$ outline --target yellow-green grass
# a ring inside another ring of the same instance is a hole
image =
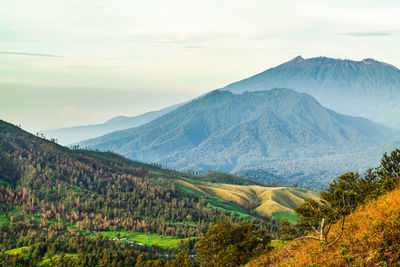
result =
[[[143,245],[147,247],[148,239],[148,234],[146,233],[126,231],[98,231],[97,233],[93,232],[88,236],[95,237],[99,233],[104,236],[106,236],[111,239],[116,238],[119,232],[119,237],[117,242],[134,241]],[[170,248],[178,248],[182,241],[188,240],[194,237],[186,238],[180,238],[176,237],[159,235],[159,234],[150,233],[150,246],[156,246],[167,249]]]
[[[278,239],[273,239],[275,240],[271,240],[271,247],[275,248],[279,248],[283,246],[287,243],[287,241],[283,241]]]
[[[305,199],[312,198],[318,200],[319,198],[317,193],[305,189],[281,187],[270,187],[255,185],[240,185],[208,183],[199,183],[193,184],[187,181],[179,181],[179,185],[183,187],[185,191],[194,193],[205,196],[209,202],[214,199],[219,199],[219,203],[214,206],[224,208],[228,206],[227,210],[230,211],[234,210],[243,214],[247,214],[251,211],[255,211],[261,216],[271,216],[279,221],[283,218],[287,218],[291,223],[295,223],[295,217],[293,209],[299,206]],[[230,205],[226,203],[232,203]]]
[[[244,218],[254,218],[254,216],[248,214],[248,211],[245,207],[241,206],[234,202],[223,199],[218,196],[214,193],[208,191],[212,190],[208,187],[209,183],[191,183],[181,180],[177,180],[178,184],[177,185],[180,190],[189,193],[199,196],[205,197],[210,205],[210,207],[226,211],[226,212],[235,214]],[[215,185],[221,185],[219,184],[212,184]]]
[[[25,247],[21,247],[12,249],[5,251],[5,254],[8,255],[14,256],[16,255],[23,254],[28,252],[29,248],[28,246],[23,246]]]
[[[49,266],[53,266],[61,260],[63,256],[66,257],[71,258],[69,259],[75,260],[77,259],[79,255],[77,254],[67,253],[65,254],[57,254],[51,257],[52,258],[47,257],[43,257],[42,261],[36,266],[38,266],[42,267]]]

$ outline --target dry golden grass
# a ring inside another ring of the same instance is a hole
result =
[[[396,190],[368,203],[364,206],[359,208],[352,214],[346,218],[345,231],[341,239],[336,243],[329,247],[319,241],[306,239],[295,241],[292,246],[290,254],[285,247],[274,250],[271,254],[263,256],[247,264],[247,266],[308,266],[312,265],[323,266],[382,266],[387,264],[387,266],[397,266],[395,264],[400,262],[400,190]],[[340,225],[339,223],[333,227],[331,234],[331,239],[334,239],[340,232]]]
[[[253,186],[248,186],[225,184],[206,184],[197,186],[198,189],[208,193],[209,195],[218,197],[227,201],[232,202],[244,208],[252,208],[262,215],[271,216],[273,212],[285,211],[289,211],[299,206],[305,199],[310,198],[318,199],[318,195],[310,191],[303,192],[295,189],[291,189],[284,187],[267,187],[252,185]],[[186,186],[190,188],[192,187]]]
[[[217,186],[201,185],[203,186],[200,186],[203,190],[209,193],[210,195],[219,197],[227,201],[232,202],[239,205],[240,206],[248,208],[251,204],[252,202],[251,195],[250,195],[246,192],[244,192],[240,190],[234,190],[230,188],[224,188]]]

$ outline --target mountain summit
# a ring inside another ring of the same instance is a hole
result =
[[[290,88],[300,92],[304,92],[313,96],[323,105],[340,113],[356,116],[360,116],[365,117],[377,122],[384,123],[391,126],[399,126],[400,120],[400,70],[389,64],[371,59],[366,59],[359,61],[336,59],[325,57],[318,57],[306,59],[299,56],[287,62],[246,79],[231,84],[221,89],[230,91],[236,93],[242,93],[248,91],[254,91],[269,90],[275,88]]]
[[[136,160],[160,163],[174,169],[185,171],[189,169],[202,172],[213,170],[236,172],[247,168],[279,163],[294,161],[301,159],[346,153],[389,142],[393,136],[391,130],[368,120],[339,114],[320,105],[316,99],[307,94],[287,89],[275,89],[267,91],[247,92],[238,95],[228,91],[216,90],[181,107],[151,122],[136,128],[120,131],[80,143],[83,147],[87,146],[105,151],[110,150]],[[289,176],[294,174],[293,169],[284,174]]]

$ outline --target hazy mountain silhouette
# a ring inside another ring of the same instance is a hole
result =
[[[183,104],[177,104],[162,109],[160,110],[148,112],[137,116],[119,116],[111,119],[101,124],[88,125],[62,128],[60,129],[43,131],[46,137],[51,138],[57,138],[58,142],[63,145],[68,145],[84,140],[92,138],[98,137],[111,132],[130,128],[139,126],[143,124],[151,121],[165,114],[166,114]]]
[[[290,61],[246,79],[231,84],[220,90],[228,90],[237,93],[241,93],[247,91],[252,91],[267,90],[275,88],[290,88],[301,92],[305,92],[315,97],[322,105],[341,113],[356,116],[360,116],[368,118],[376,122],[384,123],[391,126],[400,127],[400,70],[391,65],[371,59],[366,59],[358,61],[335,59],[324,57],[320,57],[305,59],[299,56]]]
[[[208,171],[209,169],[234,172],[248,168],[265,167],[265,163],[287,161],[296,165],[296,161],[302,159],[345,154],[388,143],[395,138],[395,133],[390,129],[366,119],[343,115],[323,107],[310,95],[287,89],[272,89],[274,90],[236,94],[226,91],[217,90],[192,101],[161,117],[139,127],[111,133],[98,138],[82,142],[79,145],[107,151],[111,150],[133,159],[148,162],[157,162],[178,170]],[[294,176],[289,171],[279,175]]]

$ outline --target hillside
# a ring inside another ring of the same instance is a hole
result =
[[[111,119],[101,124],[97,124],[81,126],[70,127],[52,130],[43,131],[44,135],[49,138],[53,138],[57,139],[58,143],[65,145],[69,145],[80,141],[97,137],[115,131],[136,127],[151,121],[163,115],[168,113],[177,108],[183,104],[177,104],[162,109],[160,110],[148,112],[137,116],[119,116]]]
[[[130,229],[141,231],[150,231],[162,234],[166,234],[164,227],[169,229],[170,234],[181,236],[191,236],[201,229],[202,221],[213,221],[215,216],[226,216],[228,211],[217,206],[217,210],[207,208],[207,200],[182,191],[176,188],[181,179],[200,181],[211,184],[207,180],[218,182],[230,182],[241,185],[257,184],[232,175],[212,174],[205,176],[194,176],[163,169],[157,166],[132,161],[115,154],[81,150],[71,150],[41,138],[36,137],[10,124],[0,121],[0,139],[1,151],[0,180],[3,185],[17,191],[26,190],[25,197],[18,200],[18,206],[29,206],[29,212],[41,214],[46,209],[46,219],[56,219],[58,213],[63,218],[69,218],[69,223],[77,227],[103,230],[120,228],[125,229],[128,224]],[[96,216],[100,216],[97,224],[89,223],[85,214],[87,210],[95,211]],[[162,223],[156,229],[152,221],[161,219]],[[175,214],[173,206],[180,207],[179,212]],[[76,210],[80,211],[80,216],[72,215]],[[25,201],[33,201],[34,205],[27,205]],[[47,210],[49,206],[55,205],[55,209]],[[114,212],[106,209],[113,206]],[[101,208],[97,205],[101,203],[105,205]],[[184,221],[190,224],[179,225]],[[6,211],[13,208],[5,207]],[[149,205],[155,209],[148,209]],[[193,221],[186,219],[192,217]],[[221,198],[221,204],[225,204]],[[190,226],[196,223],[196,227]],[[81,204],[79,199],[85,203]]]
[[[34,136],[9,123],[0,120],[0,227],[2,233],[0,250],[4,252],[2,260],[8,262],[17,256],[22,266],[28,264],[27,259],[38,259],[43,263],[50,261],[76,263],[86,260],[78,254],[92,255],[94,261],[103,256],[106,262],[114,257],[108,254],[117,252],[124,258],[129,257],[125,253],[132,253],[137,256],[144,252],[143,243],[147,241],[147,232],[151,233],[152,255],[148,260],[161,257],[165,254],[175,253],[181,246],[193,246],[194,241],[217,219],[228,218],[236,222],[246,219],[251,219],[256,223],[268,228],[276,238],[278,227],[277,221],[284,217],[293,220],[293,208],[297,207],[301,201],[309,196],[318,197],[315,193],[303,189],[273,188],[229,174],[213,172],[203,175],[186,174],[162,168],[158,165],[152,165],[130,160],[114,153],[83,150],[72,150],[45,139]],[[106,253],[95,252],[98,247],[111,249]],[[118,246],[119,242],[131,244],[130,247]],[[26,256],[40,247],[36,255]],[[58,247],[48,247],[57,240]],[[232,197],[240,195],[246,202]]]
[[[236,94],[226,91],[214,91],[183,106],[151,122],[139,127],[111,133],[107,135],[80,143],[81,147],[86,147],[119,153],[131,159],[148,162],[154,162],[182,171],[190,170],[201,172],[212,170],[231,172],[238,172],[249,169],[264,169],[282,178],[279,183],[287,186],[295,182],[302,187],[321,188],[335,176],[347,170],[349,162],[356,163],[356,169],[361,168],[357,157],[350,157],[343,161],[344,165],[336,165],[327,170],[325,161],[319,162],[320,157],[326,156],[339,158],[350,153],[358,153],[394,141],[395,133],[390,129],[372,122],[366,119],[346,116],[325,108],[309,95],[286,89],[275,89],[270,91],[250,92]],[[364,166],[374,165],[383,151],[376,154],[366,153],[367,158],[363,158]],[[284,168],[273,168],[286,163]],[[305,169],[313,169],[307,175]],[[277,174],[276,169],[285,170]],[[260,181],[269,182],[265,179]]]
[[[400,123],[400,108],[398,104],[400,101],[400,70],[389,64],[371,59],[365,59],[361,61],[345,60],[324,57],[320,57],[305,59],[300,56],[285,63],[243,80],[230,84],[220,90],[228,90],[235,93],[242,93],[248,91],[254,91],[267,90],[275,88],[288,88],[307,93],[315,97],[322,105],[341,113],[356,116],[361,116],[372,120],[378,122],[387,124],[391,126],[399,127]]]
[[[188,184],[218,185],[222,183],[230,183],[240,186],[261,186],[257,183],[246,180],[232,175],[220,173],[211,173],[201,176],[180,173],[153,165],[132,161],[115,154],[83,150],[72,150],[45,139],[34,136],[9,123],[0,120],[0,228],[2,233],[0,241],[0,265],[11,266],[41,265],[45,266],[57,264],[66,265],[108,265],[119,262],[129,266],[135,265],[140,259],[147,261],[165,259],[165,254],[175,254],[180,248],[193,246],[195,240],[218,218],[229,218],[234,221],[238,222],[244,219],[251,219],[259,225],[266,227],[276,236],[278,223],[268,214],[255,213],[249,208],[210,194],[202,195],[195,194],[180,184],[184,181]],[[149,236],[151,244],[150,254],[146,253],[147,249],[143,244],[147,242]]]
[[[272,217],[278,222],[283,218],[287,218],[290,222],[295,223],[295,214],[293,210],[301,204],[307,198],[320,199],[317,193],[305,189],[281,187],[267,187],[259,185],[240,185],[232,184],[210,183],[205,183],[201,181],[194,181],[188,182],[184,180],[179,180],[180,186],[184,187],[186,192],[193,192],[193,194],[207,198],[212,202],[214,198],[221,199],[229,203],[235,204],[243,210],[248,210],[252,214],[264,217]]]
[[[352,214],[347,217],[344,227],[345,231],[339,242],[329,247],[317,241],[309,240],[301,240],[297,241],[292,245],[290,254],[283,248],[273,251],[270,257],[264,256],[249,263],[247,266],[264,266],[268,265],[279,266],[349,266],[396,266],[400,259],[399,251],[400,243],[400,190],[396,190],[380,197],[359,208]],[[340,232],[341,227],[339,223],[332,228],[332,235],[337,236]]]

